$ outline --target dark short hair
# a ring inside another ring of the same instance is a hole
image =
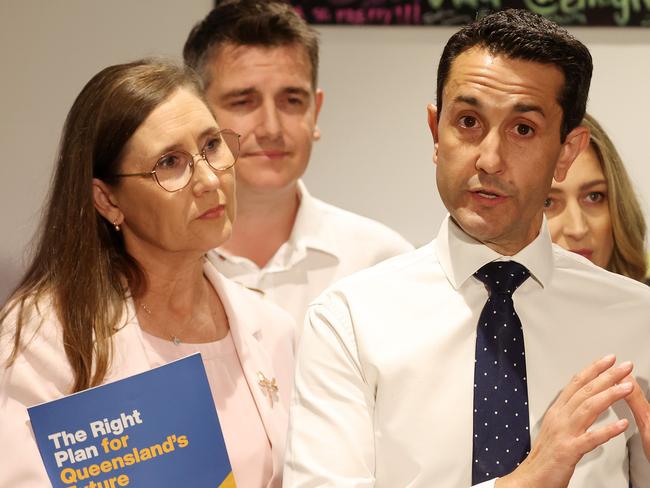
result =
[[[592,59],[587,47],[558,25],[538,14],[523,9],[510,9],[491,14],[464,27],[453,35],[446,44],[439,62],[437,76],[437,111],[440,118],[442,106],[443,92],[453,61],[462,53],[475,46],[485,49],[492,55],[501,55],[509,58],[554,65],[560,69],[564,76],[564,85],[558,96],[558,101],[563,111],[563,119],[561,129],[561,141],[565,140],[567,134],[581,123],[585,113],[592,72]]]
[[[317,83],[319,56],[319,44],[318,33],[307,24],[289,3],[279,0],[222,0],[203,20],[196,24],[190,33],[183,49],[184,62],[199,73],[207,87],[210,83],[209,74],[205,68],[213,53],[225,44],[250,46],[275,47],[296,44],[304,47],[310,60],[312,87],[316,88]]]

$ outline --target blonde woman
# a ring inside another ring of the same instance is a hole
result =
[[[576,159],[568,172],[566,179],[560,183],[554,181],[545,204],[548,225],[553,241],[564,248],[582,255],[599,266],[642,282],[646,276],[646,264],[645,243],[646,223],[629,177],[616,148],[604,130],[594,118],[587,114],[582,124],[590,129],[590,144]]]

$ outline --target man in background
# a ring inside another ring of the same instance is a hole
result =
[[[316,122],[323,103],[323,93],[317,86],[319,47],[317,34],[286,2],[261,0],[226,0],[218,4],[191,32],[184,47],[184,61],[199,73],[204,80],[207,99],[221,128],[230,128],[241,135],[241,153],[236,166],[237,190],[237,217],[232,236],[226,244],[210,253],[208,257],[224,275],[258,292],[290,312],[301,328],[307,306],[319,293],[336,280],[388,258],[412,249],[411,245],[396,233],[382,224],[327,204],[311,196],[300,179],[306,170],[313,144],[321,136]]]

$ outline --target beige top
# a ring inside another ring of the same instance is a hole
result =
[[[268,485],[272,477],[273,467],[271,446],[248,384],[244,376],[241,364],[230,332],[221,340],[209,343],[195,344],[181,343],[177,345],[170,341],[153,336],[143,331],[143,336],[146,353],[153,364],[162,365],[198,352],[201,354],[217,411],[232,469],[238,488],[257,488]]]

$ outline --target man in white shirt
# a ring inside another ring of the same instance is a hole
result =
[[[399,235],[382,224],[329,205],[312,197],[300,180],[307,167],[313,142],[321,137],[316,121],[323,102],[323,91],[317,88],[318,35],[286,2],[262,0],[233,0],[221,2],[190,33],[184,49],[184,62],[199,72],[205,82],[207,99],[221,127],[233,129],[241,135],[241,153],[236,167],[238,212],[232,235],[228,242],[208,255],[213,264],[226,276],[254,290],[283,307],[302,325],[307,305],[333,281],[401,253],[412,250],[412,246]]]
[[[453,35],[445,48],[438,68],[437,107],[429,106],[429,123],[433,137],[438,189],[449,214],[432,244],[341,280],[310,306],[299,350],[283,486],[390,487],[494,487],[558,488],[562,487],[621,488],[650,486],[650,467],[642,446],[650,447],[648,403],[637,391],[635,407],[639,428],[623,398],[629,396],[634,384],[625,379],[632,371],[644,388],[650,375],[650,356],[647,345],[650,322],[650,289],[639,283],[608,272],[552,244],[543,215],[543,201],[553,178],[561,182],[577,154],[588,142],[588,130],[578,125],[584,113],[592,70],[590,54],[585,46],[551,22],[527,11],[506,11],[490,15]],[[523,279],[501,291],[498,279],[485,285],[502,267],[522,270]],[[501,376],[485,394],[476,395],[493,361]],[[485,336],[482,327],[493,327],[494,335]],[[508,356],[523,341],[521,353]],[[516,449],[521,456],[505,463]],[[491,348],[479,347],[479,335]],[[523,365],[522,377],[510,377]],[[522,402],[511,410],[511,397]],[[482,439],[487,429],[493,429],[488,439]],[[515,425],[523,434],[511,435]]]

